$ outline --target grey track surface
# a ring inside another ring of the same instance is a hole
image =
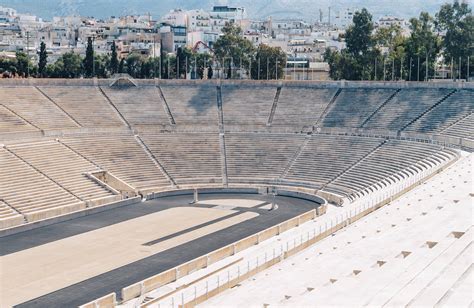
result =
[[[115,291],[119,295],[122,288],[169,269],[272,226],[317,207],[316,203],[307,200],[277,196],[278,209],[274,211],[269,211],[256,208],[237,208],[243,211],[252,211],[259,212],[259,216],[249,220],[156,254],[56,291],[21,304],[15,307],[75,307]],[[116,223],[174,207],[187,206],[197,206],[187,204],[193,200],[191,195],[185,195],[162,198],[95,214],[5,237],[0,239],[0,255],[8,254],[111,225]],[[269,202],[269,197],[251,194],[207,194],[200,196],[200,200],[230,198],[243,199],[255,199]]]

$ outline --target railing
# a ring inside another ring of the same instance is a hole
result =
[[[206,80],[162,79],[133,79],[137,86],[153,86],[157,84],[186,84],[215,85],[219,82],[230,84],[265,85],[302,86],[313,85],[317,87],[330,88],[355,88],[359,87],[376,88],[391,88],[395,89],[402,88],[438,88],[461,89],[474,89],[474,82],[455,82],[451,81],[441,82],[412,82],[400,81],[396,82],[386,81],[348,81],[344,80],[338,81],[315,81],[307,80],[303,81],[279,80],[241,80],[237,79],[229,80],[220,80],[216,79]],[[95,78],[87,79],[71,79],[47,78],[43,79],[39,78],[26,78],[22,79],[0,79],[0,85],[9,86],[104,86],[109,86],[114,79],[99,79]]]

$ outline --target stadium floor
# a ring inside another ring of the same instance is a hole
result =
[[[0,238],[0,254],[2,258],[2,267],[11,274],[1,275],[10,281],[1,283],[2,305],[24,307],[68,307],[77,306],[114,291],[118,292],[124,287],[200,256],[312,209],[317,205],[310,201],[286,197],[275,197],[279,209],[268,211],[270,196],[231,194],[208,194],[200,196],[199,205],[189,205],[192,195],[167,197],[123,207]]]

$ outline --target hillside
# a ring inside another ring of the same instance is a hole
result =
[[[14,8],[23,13],[30,13],[48,19],[54,16],[62,16],[72,14],[79,14],[85,16],[93,16],[101,18],[129,14],[139,14],[150,13],[155,17],[159,17],[171,9],[179,7],[187,9],[196,8],[210,9],[215,4],[225,4],[246,7],[251,18],[260,18],[272,15],[276,18],[297,17],[313,20],[319,16],[319,9],[322,9],[326,18],[329,5],[334,13],[342,8],[351,7],[361,8],[366,7],[377,17],[388,14],[395,15],[407,18],[417,15],[423,10],[434,14],[446,0],[401,0],[396,2],[396,7],[392,0],[321,0],[317,1],[311,0],[184,0],[56,0],[40,1],[36,0],[2,0],[0,5]]]

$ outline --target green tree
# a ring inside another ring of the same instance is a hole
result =
[[[191,66],[189,62],[192,58],[192,54],[191,50],[187,48],[179,47],[177,51],[176,58],[177,60],[175,69],[178,70],[179,68],[179,76],[178,78],[182,79],[186,79],[187,77],[187,72],[188,74],[191,70]]]
[[[170,56],[164,53],[163,53],[160,61],[162,66],[161,70],[161,78],[164,79],[170,79],[170,71],[172,67],[171,68],[170,60]]]
[[[372,32],[374,28],[372,16],[367,9],[364,8],[360,11],[355,12],[353,19],[353,23],[347,30],[345,34],[347,49],[349,53],[355,56],[364,56],[368,54],[374,43],[372,36]]]
[[[56,62],[51,64],[47,64],[45,68],[45,72],[44,73],[46,78],[61,78],[60,73],[57,67],[57,65],[58,61]]]
[[[245,68],[249,67],[250,62],[254,56],[255,50],[251,42],[243,37],[241,28],[232,23],[227,23],[222,30],[223,35],[218,38],[214,45],[214,49],[215,55],[222,68],[226,67],[228,78],[232,74],[231,67],[232,64],[241,64]]]
[[[45,77],[46,72],[47,60],[47,56],[46,45],[43,41],[42,43],[41,41],[39,54],[38,71],[40,77]]]
[[[95,75],[96,77],[101,78],[109,78],[111,73],[110,70],[111,64],[110,65],[111,59],[109,55],[104,54],[102,55],[98,55],[94,57]]]
[[[84,60],[84,64],[85,76],[89,78],[93,77],[94,71],[94,57],[93,42],[91,37],[89,37],[88,40],[86,50],[86,55]]]
[[[284,69],[286,65],[286,54],[278,47],[271,47],[264,44],[261,44],[258,48],[255,56],[252,62],[252,68],[251,75],[252,79],[278,79],[282,78],[284,73]]]
[[[82,64],[83,60],[80,55],[73,52],[67,52],[60,57],[56,62],[53,67],[47,69],[47,71],[52,68],[52,77],[65,78],[77,78],[83,76],[83,71]]]
[[[21,76],[28,77],[28,71],[30,62],[28,57],[26,53],[19,51],[17,51],[16,54],[16,69],[17,73]]]
[[[190,60],[190,64],[192,67],[193,72],[194,70],[194,78],[199,79],[203,79],[204,77],[204,73],[205,69],[208,65],[208,64],[212,62],[212,58],[210,54],[206,53],[198,53],[196,52],[192,54],[192,58]]]
[[[212,64],[209,64],[208,67],[207,75],[207,79],[212,79],[213,77],[213,71]]]
[[[419,17],[410,19],[410,26],[411,34],[408,38],[405,45],[406,51],[406,71],[411,72],[411,76],[408,76],[408,79],[413,81],[418,80],[424,80],[427,74],[429,78],[434,75],[435,62],[440,51],[441,43],[441,39],[435,32],[434,18],[426,12],[422,12]],[[428,71],[427,73],[426,67],[428,67]]]
[[[406,39],[402,34],[401,26],[393,25],[389,27],[381,27],[374,33],[374,39],[377,45],[377,48],[386,50],[386,56],[384,57],[378,56],[377,61],[380,65],[378,68],[376,79],[383,79],[384,67],[385,64],[385,79],[390,80],[392,79],[397,80],[404,79],[405,73],[404,75],[403,67],[405,62],[406,54],[405,50],[406,44]],[[375,66],[375,59],[374,64]]]
[[[324,55],[325,61],[329,63],[330,70],[329,74],[332,79],[337,80],[343,79],[350,80],[356,80],[360,79],[360,73],[355,69],[358,65],[356,58],[345,50],[340,51],[342,52],[334,51],[328,48]]]
[[[455,70],[459,70],[459,59],[461,59],[461,76],[467,76],[467,57],[473,58],[474,54],[474,17],[471,9],[467,3],[461,3],[460,1],[456,1],[452,4],[448,3],[443,5],[438,13],[437,12],[435,22],[437,30],[445,33],[442,45],[445,62],[446,64],[450,64],[452,60],[455,65]],[[471,63],[471,72],[473,68]]]
[[[159,73],[160,58],[148,58],[146,59],[141,59],[140,74],[139,78],[151,79],[152,78],[158,77]]]
[[[109,70],[111,74],[114,74],[118,72],[119,64],[118,58],[115,41],[113,41],[111,48],[111,56]]]
[[[342,72],[341,53],[337,51],[335,51],[329,48],[327,48],[324,54],[324,60],[328,63],[329,67],[329,76],[334,80],[339,80],[343,78]]]
[[[132,54],[127,57],[126,61],[127,73],[134,78],[140,78],[142,62],[142,60],[140,56],[136,54]]]
[[[167,54],[163,57],[162,64],[162,79],[170,79],[177,78],[177,70],[176,72],[177,66],[177,59],[175,55],[171,54]]]
[[[0,58],[0,74],[6,78],[9,77],[13,77],[14,73],[15,75],[17,71],[16,63],[16,60],[6,59],[4,59]]]
[[[125,71],[124,69],[125,65],[125,61],[123,57],[120,61],[118,68],[118,73],[124,73]]]
[[[373,75],[375,59],[380,56],[380,52],[376,47],[376,42],[372,33],[374,28],[371,14],[365,8],[354,13],[353,23],[346,31],[344,35],[346,42],[346,48],[340,52],[327,50],[325,54],[325,60],[329,63],[330,69],[330,76],[335,79],[360,80],[369,80]]]
[[[155,78],[159,77],[160,58],[156,57],[155,58],[151,57],[145,61],[143,65],[144,67],[144,72],[141,77],[144,78]]]

